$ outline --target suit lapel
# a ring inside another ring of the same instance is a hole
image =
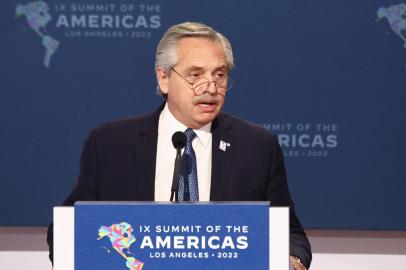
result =
[[[137,180],[137,188],[135,197],[139,201],[154,201],[155,185],[156,151],[157,153],[158,125],[160,112],[163,110],[163,104],[157,111],[152,114],[145,116],[145,120],[138,130],[136,136],[136,141],[133,146],[133,149],[135,157],[135,165]]]
[[[146,116],[142,125],[137,130],[136,135],[136,140],[133,146],[133,150],[135,157],[135,165],[137,180],[135,195],[136,201],[153,201],[155,190],[155,175],[158,132],[159,116],[165,104],[164,102],[157,111],[152,114]],[[210,201],[222,201],[226,199],[225,195],[231,180],[229,175],[232,164],[233,154],[235,146],[235,137],[231,134],[232,128],[226,121],[227,115],[221,114],[213,121],[212,128],[212,163],[211,182]]]
[[[232,163],[233,155],[233,150],[235,147],[235,137],[231,133],[232,126],[228,125],[226,120],[227,116],[221,113],[212,124],[212,163],[211,184],[210,201],[221,201],[225,200],[225,196],[230,182],[230,171]]]

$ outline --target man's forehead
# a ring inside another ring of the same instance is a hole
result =
[[[202,69],[206,69],[209,66],[216,69],[219,68],[227,67],[227,64],[225,52],[221,42],[212,40],[205,38],[184,38],[178,43],[177,50],[178,61],[177,65],[184,65],[188,68],[193,67]]]

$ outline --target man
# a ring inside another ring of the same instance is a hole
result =
[[[282,154],[276,136],[261,128],[221,112],[227,90],[230,86],[229,72],[234,65],[231,45],[225,37],[208,26],[197,23],[183,23],[172,27],[166,32],[158,46],[156,56],[156,75],[159,88],[165,99],[164,103],[157,112],[102,125],[91,132],[85,144],[81,159],[80,173],[77,184],[63,205],[73,205],[75,201],[84,200],[125,201],[168,201],[170,197],[171,181],[174,165],[166,160],[175,158],[176,151],[172,145],[171,138],[175,131],[186,131],[188,142],[183,155],[189,155],[194,161],[188,163],[196,174],[181,174],[179,182],[179,199],[186,201],[269,201],[275,206],[290,206],[290,259],[294,269],[301,270],[310,267],[311,257],[310,245],[295,213],[293,203],[289,194]],[[52,252],[52,226],[49,227],[48,241]]]

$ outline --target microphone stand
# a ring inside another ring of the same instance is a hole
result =
[[[179,180],[180,170],[182,167],[181,148],[182,147],[177,147],[176,149],[177,153],[176,155],[174,169],[172,185],[171,190],[171,194],[170,201],[174,201],[173,200],[175,196],[175,202],[178,202]]]

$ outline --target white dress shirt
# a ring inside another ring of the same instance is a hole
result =
[[[177,120],[170,111],[167,104],[166,104],[159,117],[158,135],[155,180],[155,201],[169,201],[170,198],[176,151],[172,143],[172,135],[177,131],[184,131],[188,128]],[[211,172],[212,150],[212,135],[210,131],[211,127],[211,123],[208,124],[199,129],[193,129],[197,136],[193,141],[192,145],[196,155],[197,165],[198,184],[199,194],[199,201],[210,201]]]

